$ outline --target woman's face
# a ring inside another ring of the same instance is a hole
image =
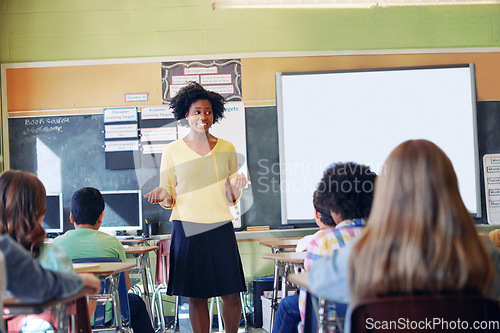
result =
[[[190,105],[189,111],[186,115],[186,118],[192,131],[200,133],[206,133],[213,124],[213,115],[211,102],[205,99],[201,99],[194,102]]]

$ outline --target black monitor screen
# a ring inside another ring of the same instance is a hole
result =
[[[47,233],[55,233],[62,232],[63,228],[62,217],[63,213],[62,198],[62,193],[56,194],[46,194],[46,206],[47,210],[42,222],[42,226]]]
[[[142,230],[142,205],[141,190],[136,190],[132,191],[101,191],[105,201],[105,210],[103,218],[103,222],[100,229],[104,230],[112,230],[116,231],[125,230]]]

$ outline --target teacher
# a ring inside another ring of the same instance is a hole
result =
[[[193,333],[209,332],[209,323],[208,298],[218,296],[222,297],[222,315],[227,333],[237,332],[241,317],[241,306],[239,293],[246,290],[243,271],[234,231],[229,207],[237,203],[241,195],[241,190],[249,183],[244,174],[238,174],[237,156],[234,146],[229,142],[209,134],[209,128],[223,118],[225,99],[219,94],[206,90],[199,84],[192,82],[181,89],[171,101],[170,105],[177,120],[186,118],[190,128],[189,134],[165,146],[162,157],[160,172],[160,186],[145,195],[150,203],[158,203],[167,209],[172,209],[170,220],[173,221],[170,254],[169,277],[167,294],[189,297],[189,317]]]

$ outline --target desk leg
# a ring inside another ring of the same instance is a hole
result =
[[[273,293],[271,302],[271,306],[270,327],[270,333],[272,333],[274,321],[278,304],[278,296],[279,274],[279,263],[276,259],[275,261],[274,274],[273,289]]]
[[[290,270],[290,264],[285,262],[284,269],[282,276],[282,282],[281,287],[282,295],[281,299],[282,299],[288,295],[287,290],[287,275],[289,274]]]
[[[62,303],[55,305],[52,310],[56,318],[58,326],[57,331],[59,333],[67,333],[69,329],[68,324],[69,318],[66,313],[67,308],[65,304]]]
[[[140,267],[142,278],[144,293],[144,299],[150,318],[151,322],[154,328],[153,317],[153,313],[151,303],[151,295],[149,289],[149,280],[148,275],[150,267],[149,264],[149,253],[145,253],[141,255],[140,260]]]

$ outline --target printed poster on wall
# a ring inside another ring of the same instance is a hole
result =
[[[111,169],[115,170],[122,169],[135,169],[137,160],[140,155],[139,152],[137,107],[125,107],[121,108],[103,108],[105,158],[106,169]]]
[[[222,95],[229,101],[241,101],[241,63],[240,59],[228,59],[224,60],[208,60],[196,61],[174,62],[163,62],[161,66],[162,70],[162,96],[164,104],[168,104],[172,97],[176,95],[180,89],[192,81],[198,83],[208,90],[216,92]]]
[[[172,112],[168,105],[163,105],[159,106],[150,106],[141,108],[140,125],[140,137],[142,156],[141,162],[143,168],[159,168],[161,161],[161,156],[164,146],[170,142],[177,140],[177,125]]]

